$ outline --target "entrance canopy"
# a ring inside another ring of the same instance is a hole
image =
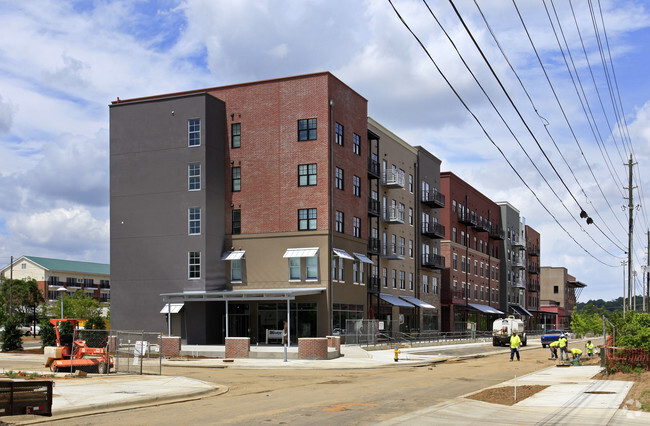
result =
[[[280,300],[293,300],[299,296],[320,294],[327,289],[324,287],[315,287],[313,288],[290,288],[268,289],[242,289],[222,291],[188,291],[177,293],[169,293],[161,294],[163,301],[175,302],[228,301],[257,301]]]
[[[521,315],[526,316],[533,316],[530,312],[523,307],[518,305],[510,304],[509,307]]]
[[[244,249],[239,251],[228,251],[223,254],[222,259],[223,260],[239,260],[245,257],[245,253]]]
[[[503,312],[495,308],[491,307],[487,305],[477,304],[473,304],[469,303],[468,305],[473,308],[480,311],[481,312],[489,314],[503,314]]]
[[[390,295],[386,294],[379,294],[379,297],[384,301],[396,306],[407,307],[412,308],[415,306],[395,296]]]
[[[400,298],[401,298],[412,304],[424,309],[436,309],[436,307],[428,303],[414,297],[406,296],[400,296]]]
[[[165,304],[159,313],[164,314],[173,313],[171,314],[179,313],[182,308],[183,308],[184,304],[185,303],[173,303],[169,304]]]

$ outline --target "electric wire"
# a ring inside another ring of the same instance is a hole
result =
[[[522,177],[495,141],[489,134],[478,118],[469,107],[445,75],[422,42],[409,26],[395,7],[392,0],[387,0],[402,23],[415,39],[424,51],[440,75],[452,91],[459,101],[472,117],[485,135],[500,153],[510,167],[521,181],[533,195],[542,207],[554,220],[559,227],[586,253],[591,257],[603,265],[616,268],[619,265],[611,265],[598,258],[590,252],[575,239],[548,209],[535,192]]]
[[[580,229],[588,235],[590,239],[604,251],[612,256],[617,257],[600,245],[572,214],[525,149],[497,108],[465,60],[454,42],[433,12],[429,6],[426,0],[422,0],[429,12],[445,35],[461,60],[506,127],[526,156],[552,192],[560,202],[570,216],[578,225]],[[456,13],[457,17],[483,59],[490,71],[513,108],[549,164],[580,209],[584,210],[564,181],[521,114],[519,110],[486,57],[484,53],[456,7],[453,0],[449,0],[449,2]],[[599,228],[598,228],[611,243],[624,252],[624,248],[615,242]]]
[[[500,51],[506,62],[518,81],[522,89],[526,95],[533,109],[543,123],[545,131],[553,143],[557,151],[563,160],[565,165],[573,177],[576,183],[580,188],[585,197],[588,204],[593,205],[589,199],[585,190],[575,174],[571,166],[557,144],[548,127],[549,123],[545,118],[541,116],[531,96],[525,86],[519,75],[512,64],[483,12],[476,0],[473,1],[478,10],[487,28]],[[599,210],[595,208],[593,210],[600,219],[611,235],[615,237],[617,236],[609,227],[608,223],[600,214]],[[600,228],[596,222],[592,223],[596,226],[603,235],[608,236]],[[621,241],[617,239],[618,245],[624,245]],[[581,206],[581,210],[584,210]]]

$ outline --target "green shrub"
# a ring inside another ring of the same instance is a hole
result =
[[[20,322],[17,317],[10,317],[5,323],[4,329],[1,335],[2,343],[2,351],[22,350],[21,332],[19,328]]]
[[[43,318],[40,323],[40,329],[41,347],[43,348],[47,346],[56,346],[56,336],[54,326],[50,323],[49,318]]]

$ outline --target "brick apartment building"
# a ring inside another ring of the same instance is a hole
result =
[[[439,257],[438,188],[439,160],[421,148],[413,148],[367,117],[367,101],[332,75],[326,72],[315,74],[113,102],[110,111],[112,314],[112,328],[122,329],[166,330],[192,344],[222,343],[225,336],[247,336],[254,342],[264,340],[266,330],[281,328],[282,319],[289,318],[291,339],[325,335],[345,328],[351,319],[374,318],[385,322],[389,331],[438,328],[437,293],[443,259]]]
[[[442,273],[442,291],[441,295],[442,331],[465,331],[467,322],[475,323],[478,330],[491,330],[493,320],[505,313],[500,299],[504,292],[500,274],[502,250],[500,244],[504,238],[504,234],[501,230],[501,211],[499,206],[470,185],[451,172],[441,172],[440,177],[440,189],[448,203],[441,212],[440,220],[445,230],[445,237],[441,243],[441,254],[446,260],[446,267]]]
[[[540,242],[540,234],[536,230],[525,224],[526,258],[526,305],[527,310],[534,315],[529,318],[528,330],[537,329],[542,322],[542,312],[540,309],[540,251],[541,247]]]
[[[87,297],[91,297],[102,303],[110,302],[110,264],[66,260],[32,256],[22,256],[14,260],[12,264],[5,266],[0,272],[0,276],[8,279],[11,277],[22,280],[35,279],[46,301],[56,301],[60,296],[64,291],[69,297],[78,291],[82,291]]]

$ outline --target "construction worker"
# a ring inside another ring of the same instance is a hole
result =
[[[594,353],[594,346],[591,341],[590,339],[585,346],[585,349],[586,347],[588,357],[593,357]]]
[[[517,360],[518,361],[520,361],[519,348],[521,345],[521,340],[516,331],[512,331],[514,332],[510,338],[510,349],[511,347],[510,361],[512,362],[515,354],[516,352]]]
[[[569,359],[569,355],[567,351],[567,344],[568,344],[566,336],[563,333],[558,340],[560,352],[560,360],[564,360],[564,354],[566,354],[566,357],[568,361]]]
[[[574,360],[579,360],[582,354],[582,352],[580,349],[576,348],[572,348],[570,351],[571,354]]]
[[[559,340],[558,342],[557,340],[550,343],[549,346],[551,353],[551,358],[548,359],[552,360],[557,360],[558,358],[558,354]]]
[[[394,348],[394,361],[397,362],[398,362],[400,351],[397,345]]]

